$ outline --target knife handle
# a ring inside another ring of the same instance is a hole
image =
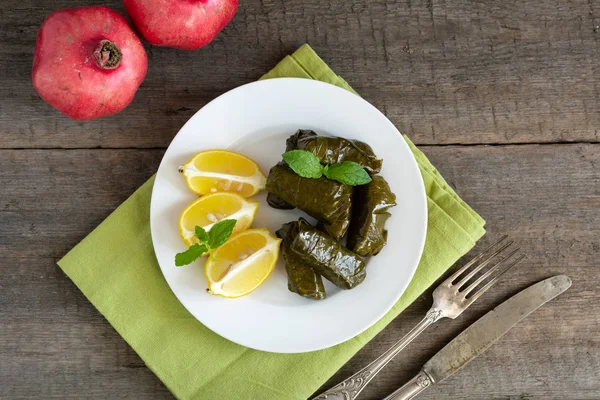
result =
[[[413,399],[416,395],[420,393],[430,386],[434,383],[433,379],[424,371],[420,371],[418,374],[407,383],[390,395],[383,400],[408,400]]]

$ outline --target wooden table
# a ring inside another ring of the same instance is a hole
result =
[[[5,0],[0,7],[0,64],[2,92],[0,107],[0,242],[0,399],[52,398],[108,398],[155,399],[172,398],[169,392],[56,265],[58,260],[155,172],[167,145],[185,121],[203,105],[225,91],[254,80],[306,41],[341,75],[419,145],[463,198],[488,221],[486,243],[506,233],[519,241],[529,258],[461,318],[432,327],[407,349],[365,390],[363,399],[379,399],[409,379],[429,357],[482,314],[522,288],[554,274],[567,273],[574,281],[569,292],[531,315],[464,370],[418,398],[429,399],[600,399],[600,3],[596,0],[471,0],[328,0],[243,0],[232,24],[208,47],[194,53],[148,46],[149,72],[133,103],[121,114],[82,124],[68,120],[37,97],[29,79],[37,29],[49,12],[74,5],[105,4],[123,12],[120,1]],[[418,321],[430,304],[430,293],[426,293],[334,376],[329,384],[339,381],[372,360]]]

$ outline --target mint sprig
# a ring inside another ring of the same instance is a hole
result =
[[[209,232],[199,226],[195,226],[195,234],[199,241],[199,242],[189,247],[186,251],[176,254],[175,259],[175,266],[184,266],[192,263],[199,258],[224,244],[230,237],[237,221],[234,219],[225,219],[213,225]]]
[[[317,179],[323,175],[323,167],[321,164],[319,159],[311,152],[303,150],[291,150],[282,155],[283,159],[293,171],[302,177]]]
[[[176,254],[175,259],[175,265],[179,267],[190,264],[203,255],[208,252],[208,247],[203,244],[195,244],[191,246],[186,251]]]
[[[207,242],[209,239],[209,235],[204,228],[200,227],[201,226],[196,226],[195,229],[195,234],[197,238],[198,238],[200,242]]]
[[[221,221],[213,226],[209,232],[208,237],[207,243],[210,248],[213,249],[217,248],[224,244],[229,239],[236,224],[236,220],[232,219],[226,220]]]
[[[371,177],[360,164],[350,161],[328,165],[322,165],[318,157],[306,150],[292,150],[283,154],[283,159],[292,170],[301,177],[317,179],[324,175],[328,178],[350,186],[364,185],[371,181]]]
[[[347,185],[354,186],[366,184],[370,182],[371,178],[369,175],[361,165],[355,162],[345,161],[344,162],[331,165],[325,167],[324,175],[328,178]]]

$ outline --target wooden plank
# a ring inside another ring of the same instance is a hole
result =
[[[3,272],[0,277],[0,397],[14,399],[46,398],[65,399],[96,399],[114,396],[118,398],[169,399],[173,396],[144,364],[137,355],[62,272],[55,263],[155,172],[161,159],[163,150],[96,150],[92,151],[60,150],[20,151],[0,151],[0,204],[0,253],[3,257]]]
[[[110,398],[169,399],[173,398],[167,389],[145,365],[130,347],[98,313],[85,298],[64,276],[60,277],[61,282],[52,282],[52,277],[62,273],[53,266],[55,260],[42,258],[30,259],[9,259],[3,264],[26,269],[32,274],[32,270],[36,270],[34,280],[47,281],[35,290],[12,294],[20,296],[20,305],[26,307],[31,298],[36,298],[38,292],[54,298],[44,309],[12,310],[8,313],[4,310],[0,314],[2,325],[0,329],[0,353],[3,362],[0,368],[1,398],[6,399],[98,399]],[[14,301],[2,301],[3,305],[20,308]]]
[[[380,399],[414,375],[422,364],[460,331],[503,300],[532,283],[555,274],[566,273],[573,279],[573,287],[564,295],[531,315],[464,370],[419,397],[425,399],[598,399],[600,391],[597,375],[600,368],[600,275],[598,271],[600,260],[600,144],[570,145],[468,146],[425,147],[425,152],[464,199],[488,220],[488,242],[507,232],[519,242],[528,255],[527,261],[503,280],[458,320],[441,322],[422,335],[365,390],[363,399]],[[0,150],[0,253],[4,259],[0,283],[0,382],[3,397],[14,399],[39,398],[110,398],[153,399],[172,398],[166,389],[54,263],[90,231],[156,170],[163,150]],[[430,305],[430,294],[425,294],[335,375],[329,384],[343,379],[380,354],[421,318]]]
[[[0,152],[0,187],[2,187],[0,213],[2,220],[0,231],[0,253],[23,257],[43,257],[60,258],[84,236],[82,232],[89,232],[156,172],[164,150],[88,150],[84,151],[74,150],[5,150]],[[24,247],[24,241],[30,244]]]
[[[206,49],[190,52],[146,46],[150,60],[148,75],[132,104],[121,114],[86,123],[69,121],[42,101],[31,86],[30,73],[37,28],[51,11],[76,5],[71,1],[5,0],[0,18],[3,28],[0,32],[0,68],[2,72],[4,94],[0,116],[0,148],[28,148],[45,147],[77,148],[166,147],[181,126],[196,110],[223,92],[256,79],[304,42],[310,43],[325,60],[366,98],[386,113],[399,128],[420,144],[562,142],[566,141],[597,142],[600,123],[599,68],[600,11],[596,0],[542,0],[534,2],[518,1],[374,0],[369,2],[304,0],[291,2],[279,0],[250,0],[242,2],[233,23]],[[119,0],[98,1],[90,3],[108,5],[122,12],[122,4]]]

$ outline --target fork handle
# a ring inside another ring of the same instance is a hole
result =
[[[380,356],[368,365],[347,379],[337,385],[312,399],[314,400],[354,400],[373,378],[401,351],[428,327],[434,323],[442,317],[442,311],[433,306],[427,313],[425,317],[409,332],[401,339]]]

